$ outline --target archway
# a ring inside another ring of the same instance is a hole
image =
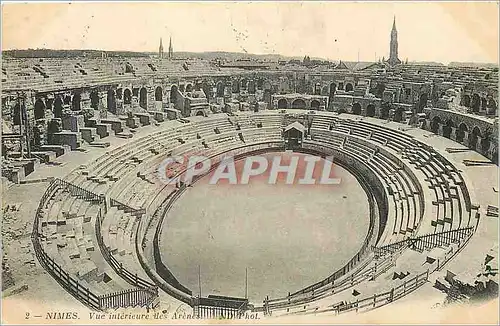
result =
[[[366,109],[366,116],[369,117],[374,117],[375,115],[375,106],[373,104],[369,104]]]
[[[117,88],[116,91],[116,98],[120,100],[122,99],[123,91],[123,89],[121,88]]]
[[[130,89],[126,88],[124,91],[124,104],[131,104],[132,100],[132,93]]]
[[[63,101],[60,96],[56,96],[54,103],[53,111],[55,119],[56,118],[62,118],[63,108]]]
[[[315,110],[319,109],[320,105],[320,102],[317,100],[312,100],[311,103],[311,109]]]
[[[75,93],[73,96],[72,101],[72,105],[71,107],[73,111],[80,111],[81,109],[81,97],[80,93]]]
[[[240,85],[241,90],[246,90],[247,88],[248,80],[245,78],[244,78],[240,80],[240,84],[241,86]]]
[[[321,95],[321,84],[317,83],[314,88],[314,95]]]
[[[481,133],[478,127],[476,125],[473,129],[471,134],[469,134],[469,138],[468,140],[469,142],[468,147],[474,150],[476,150],[476,148],[479,137],[481,137]]]
[[[200,110],[200,112],[199,110],[196,114],[196,116],[205,116],[204,112]]]
[[[259,90],[263,90],[263,88],[264,80],[262,79],[258,79],[256,85],[257,83],[257,89]]]
[[[107,91],[107,107],[108,111],[112,113],[116,113],[116,102],[115,91],[111,89]]]
[[[193,91],[193,87],[192,84],[187,84],[186,89],[185,87],[185,92],[191,92]]]
[[[471,100],[469,95],[464,95],[462,99],[462,105],[466,107],[470,107],[470,104]]]
[[[251,94],[255,94],[256,92],[256,87],[255,82],[254,80],[250,80],[248,83],[248,93]]]
[[[64,105],[70,105],[72,100],[71,96],[69,95],[64,95],[63,101]]]
[[[177,100],[177,93],[179,90],[177,85],[173,85],[171,86],[170,95],[170,102],[175,104]]]
[[[456,132],[456,141],[460,143],[463,142],[465,135],[466,132],[468,132],[468,130],[467,126],[463,123],[461,123],[458,128]]]
[[[481,110],[484,111],[486,110],[487,106],[487,99],[483,97],[482,99],[481,97]]]
[[[45,105],[42,99],[37,99],[35,103],[34,112],[34,116],[35,120],[45,118]]]
[[[321,95],[324,96],[328,96],[329,94],[329,87],[327,86],[323,86],[325,87],[322,87],[321,91]]]
[[[143,88],[140,89],[139,98],[139,106],[144,109],[147,109],[147,89],[143,87]]]
[[[352,114],[359,115],[361,115],[361,107],[360,103],[357,103],[357,102],[352,105]]]
[[[306,108],[306,104],[304,100],[302,99],[297,99],[292,102],[292,108],[295,109],[304,109]]]
[[[352,92],[353,90],[353,85],[351,83],[347,83],[345,86],[345,91],[348,92]]]
[[[480,99],[479,95],[475,93],[472,97],[471,105],[473,112],[479,112],[480,106]]]
[[[288,104],[286,99],[281,99],[279,100],[278,101],[278,109],[286,109],[288,108]]]
[[[380,108],[380,118],[383,119],[388,119],[389,117],[389,108],[386,106],[384,106]]]
[[[424,93],[420,95],[419,100],[417,107],[416,113],[421,113],[423,110],[427,105],[428,97],[427,93]]]
[[[335,83],[331,83],[329,87],[329,96],[332,97],[333,97],[336,91],[337,86],[336,85]]]
[[[443,137],[450,138],[451,138],[452,127],[453,129],[455,126],[455,125],[451,119],[449,121],[448,119],[443,127]]]
[[[99,95],[97,90],[92,90],[90,94],[91,107],[94,109],[98,109],[99,103]]]
[[[491,97],[488,99],[487,108],[488,114],[495,114],[497,109],[497,104],[493,97]]]
[[[157,88],[156,86],[155,93],[155,101],[162,101],[163,99],[163,92],[161,87],[159,85]]]
[[[223,83],[222,82],[218,82],[216,85],[216,91],[217,97],[224,97],[224,89],[225,87]]]
[[[240,91],[239,83],[240,82],[236,81],[232,83],[232,93],[239,93]]]
[[[396,122],[402,122],[403,118],[403,114],[404,110],[403,108],[396,108],[394,115],[393,121],[394,120]]]
[[[441,123],[441,121],[440,117],[437,116],[433,118],[431,122],[431,131],[436,134],[440,133],[439,132],[439,127]]]
[[[488,133],[482,138],[481,143],[481,152],[486,155],[489,149],[490,145],[490,134]]]

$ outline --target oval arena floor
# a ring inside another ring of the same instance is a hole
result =
[[[245,268],[248,268],[248,296],[251,302],[262,302],[266,295],[278,297],[320,281],[347,263],[359,250],[368,232],[369,217],[369,206],[365,193],[354,176],[334,163],[330,176],[342,179],[339,185],[289,185],[279,181],[275,184],[268,184],[268,174],[251,178],[248,185],[209,184],[210,174],[198,181],[177,200],[164,221],[160,243],[162,259],[180,283],[192,290],[194,295],[199,293],[198,277],[200,268],[202,295],[214,294],[243,297],[245,293]],[[314,175],[320,177],[322,164],[318,163]],[[241,170],[244,161],[236,161],[236,172]],[[266,153],[266,157],[270,160],[278,153]],[[298,168],[296,179],[302,176]],[[302,159],[304,154],[293,153]]]

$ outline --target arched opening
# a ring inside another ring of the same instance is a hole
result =
[[[497,108],[497,104],[493,97],[490,97],[488,100],[487,106],[487,110],[489,114],[494,114],[496,112]]]
[[[204,112],[202,111],[198,111],[196,114],[196,116],[205,116]]]
[[[115,91],[111,89],[107,91],[107,107],[108,111],[115,114],[116,112],[116,102]]]
[[[250,80],[248,83],[248,93],[251,94],[255,94],[256,92],[256,87],[255,82],[254,80]]]
[[[361,115],[361,104],[360,104],[356,102],[352,106],[351,114],[352,112],[352,114]]]
[[[224,84],[222,82],[218,82],[216,85],[216,89],[217,89],[216,91],[217,97],[223,97],[224,95]]]
[[[72,100],[72,104],[71,107],[73,111],[80,111],[81,107],[81,97],[80,93],[75,93],[73,96]]]
[[[99,103],[99,95],[97,90],[92,90],[90,94],[91,107],[94,109],[98,109]]]
[[[321,95],[321,84],[319,83],[318,82],[315,86],[314,91],[314,95]]]
[[[346,83],[345,87],[345,91],[348,92],[352,92],[353,90],[353,85],[350,83]]]
[[[292,108],[295,109],[304,109],[306,108],[306,104],[304,100],[302,99],[297,99],[292,102]]]
[[[279,100],[278,101],[278,109],[286,109],[288,108],[288,104],[286,99],[281,99]]]
[[[396,122],[402,122],[403,118],[403,114],[404,110],[403,108],[396,108],[394,115],[393,121],[394,120]]]
[[[258,79],[257,82],[257,89],[259,90],[263,90],[264,80],[262,79]]]
[[[143,87],[143,88],[140,89],[139,98],[139,106],[144,109],[147,109],[147,89]]]
[[[468,132],[468,130],[467,126],[463,123],[461,123],[458,128],[456,132],[456,141],[460,143],[463,142],[465,135],[466,132]]]
[[[232,83],[232,93],[239,93],[240,91],[239,83],[240,82],[236,81]]]
[[[481,133],[478,127],[476,125],[473,129],[471,134],[469,135],[468,140],[469,142],[468,147],[474,150],[476,149],[477,143],[480,136],[481,138]]]
[[[206,98],[209,103],[210,101],[210,99],[213,98],[213,83],[212,85],[207,82],[203,82],[201,85],[201,89],[205,95]]]
[[[325,87],[322,87],[321,91],[321,95],[324,96],[328,96],[329,94],[329,87],[327,86],[323,86]]]
[[[175,104],[177,100],[178,85],[173,85],[171,86],[170,95],[170,102]]]
[[[366,109],[366,116],[369,117],[374,117],[375,115],[375,106],[373,104],[369,104]]]
[[[319,109],[320,105],[320,102],[317,100],[312,100],[311,103],[311,109],[315,110]]]
[[[485,111],[487,107],[487,99],[483,97],[482,99],[481,97],[481,110]]]
[[[417,107],[416,113],[421,113],[423,110],[427,105],[428,97],[427,93],[424,93],[420,95],[419,101]]]
[[[337,87],[335,83],[331,83],[329,87],[329,96],[333,98],[334,94],[335,94],[336,90]]]
[[[163,92],[161,87],[159,85],[157,88],[156,86],[155,93],[155,101],[162,101],[163,99]]]
[[[481,151],[483,154],[487,154],[488,151],[490,146],[490,134],[487,133],[483,138],[481,142]]]
[[[131,104],[132,100],[132,93],[130,89],[126,88],[124,91],[124,104]]]
[[[178,90],[182,93],[184,93],[185,89],[185,85],[184,84],[180,84],[178,88]]]
[[[42,99],[37,99],[35,103],[34,112],[34,116],[35,120],[45,118],[45,105]]]
[[[431,122],[431,131],[436,134],[438,134],[439,130],[439,127],[441,123],[441,119],[437,116],[433,118]]]
[[[386,106],[382,106],[380,109],[380,118],[383,119],[388,119],[389,117],[389,108]]]
[[[64,95],[64,97],[63,101],[64,105],[70,105],[72,100],[71,96],[69,95]]]
[[[462,99],[462,105],[466,107],[470,107],[470,104],[471,100],[469,95],[464,95]]]
[[[452,120],[447,120],[445,125],[443,127],[443,137],[450,138],[451,138],[451,136],[452,128],[456,126],[455,125]]]
[[[359,115],[361,115],[361,109],[362,111],[360,103],[357,103],[357,102],[352,105],[352,114]]]
[[[116,98],[120,100],[122,99],[123,91],[123,89],[121,88],[117,88],[116,93]]]
[[[185,87],[185,92],[191,92],[193,91],[193,87],[192,84],[187,84],[186,89]]]
[[[480,98],[478,94],[473,94],[472,99],[471,105],[473,112],[479,112],[480,106]]]
[[[63,109],[63,101],[60,96],[56,96],[54,100],[54,105],[53,109],[54,117],[56,118],[60,118],[62,117]]]
[[[245,78],[244,78],[240,80],[241,88],[241,90],[246,90],[247,88],[248,80]]]

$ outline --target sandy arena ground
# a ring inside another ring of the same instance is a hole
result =
[[[287,185],[283,182],[273,185],[267,183],[268,175],[251,179],[249,185],[210,185],[207,181],[210,176],[203,178],[179,198],[164,221],[160,243],[163,260],[182,284],[198,295],[198,265],[201,269],[202,295],[214,294],[243,297],[245,293],[245,268],[248,268],[248,296],[251,302],[261,302],[266,295],[273,297],[286,295],[289,291],[293,292],[323,279],[342,267],[359,251],[368,231],[369,218],[368,211],[369,207],[365,193],[354,176],[338,165],[333,165],[331,176],[342,179],[340,185]],[[244,163],[239,160],[236,164],[237,172]],[[266,157],[271,158],[276,153],[267,153]]]

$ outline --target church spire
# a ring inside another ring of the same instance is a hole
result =
[[[168,54],[168,58],[171,59],[173,58],[173,52],[172,39],[170,35],[169,45]]]
[[[393,24],[391,33],[390,48],[390,54],[388,62],[391,65],[401,64],[401,61],[398,57],[398,36],[396,26],[396,24],[395,15],[393,19]]]
[[[160,38],[159,53],[159,55],[158,55],[160,59],[163,58],[163,53],[164,51],[162,42],[162,38]]]

